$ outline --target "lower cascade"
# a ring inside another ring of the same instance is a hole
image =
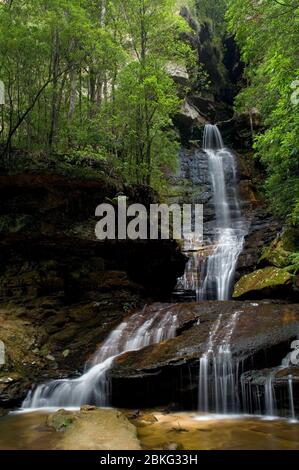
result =
[[[294,384],[293,375],[287,372],[291,366],[290,357],[290,353],[283,360],[281,365],[276,368],[263,371],[259,376],[259,371],[255,371],[256,377],[252,384],[252,373],[244,373],[241,377],[242,398],[244,409],[251,414],[264,414],[270,418],[274,418],[278,416],[282,416],[296,422],[296,414],[294,398]]]
[[[222,315],[219,316],[211,332],[206,351],[202,356],[200,360],[199,385],[199,410],[206,412],[214,412],[221,413],[236,412],[240,411],[240,403],[238,393],[238,368],[235,367],[232,357],[230,343],[234,330],[235,330],[240,313],[237,311],[225,325],[222,321]],[[221,340],[218,339],[221,332]]]
[[[127,352],[141,349],[152,344],[158,343],[164,340],[174,337],[176,333],[176,318],[168,309],[162,308],[156,312],[153,316],[149,316],[146,306],[143,311],[134,315],[115,329],[95,354],[91,362],[86,365],[86,372],[80,377],[76,379],[54,380],[38,386],[34,390],[30,391],[23,403],[22,408],[65,407],[77,407],[87,404],[93,404],[99,406],[109,406],[110,402],[109,381],[107,374],[117,356]]]

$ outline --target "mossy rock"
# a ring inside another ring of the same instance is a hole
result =
[[[235,299],[246,299],[270,297],[271,298],[278,298],[287,291],[292,291],[295,278],[294,276],[285,270],[274,267],[268,267],[254,272],[241,278],[235,286],[233,297]]]
[[[285,268],[291,264],[291,253],[285,249],[284,241],[281,239],[273,241],[270,246],[264,249],[261,257],[259,261],[259,266],[273,266],[279,268]]]
[[[258,267],[262,267],[273,266],[279,268],[286,268],[286,271],[295,274],[299,272],[299,234],[297,230],[292,228],[286,229],[281,237],[273,241],[270,246],[266,247],[263,251],[261,258],[259,260]]]
[[[50,428],[55,430],[57,432],[63,432],[68,428],[73,425],[77,418],[77,417],[74,413],[61,409],[63,410],[60,410],[54,414],[49,416],[47,420],[47,424]]]
[[[3,215],[0,219],[0,232],[1,234],[16,233],[26,230],[30,230],[30,227],[31,229],[34,222],[34,218],[30,216],[25,214],[19,214],[15,215]]]
[[[284,246],[284,249],[290,252],[298,252],[299,250],[299,227],[288,227],[284,232],[281,238]]]

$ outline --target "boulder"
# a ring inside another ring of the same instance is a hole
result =
[[[185,86],[187,86],[189,82],[189,74],[185,66],[181,64],[169,62],[166,66],[166,70],[167,72],[177,84]]]
[[[103,409],[89,408],[83,407],[80,412],[69,412],[62,410],[52,416],[48,420],[48,425],[58,431],[63,431],[63,434],[59,440],[57,445],[56,450],[123,450],[142,450],[137,437],[137,430],[120,411],[113,409]]]
[[[235,285],[233,296],[234,299],[250,299],[273,298],[280,298],[293,293],[294,276],[285,270],[273,267],[269,267],[255,271],[241,278]]]
[[[299,233],[298,229],[292,228],[288,228],[268,246],[262,251],[262,254],[259,260],[259,266],[263,267],[266,266],[272,266],[280,268],[289,268],[291,271],[293,267],[295,272],[299,270],[298,261],[297,262],[297,268],[296,265],[296,256],[298,259],[299,243]]]
[[[203,127],[208,121],[206,117],[200,114],[198,110],[192,103],[187,100],[185,100],[182,105],[179,113],[175,116],[174,121],[175,126],[178,128],[183,144],[188,144],[188,142],[194,138],[197,138],[198,128]]]

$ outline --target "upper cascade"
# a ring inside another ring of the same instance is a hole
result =
[[[224,144],[221,133],[218,128],[217,125],[207,124],[204,129],[203,146],[204,150],[217,150],[224,149]]]
[[[212,195],[210,204],[214,214],[212,235],[204,239],[204,245],[208,248],[209,256],[203,256],[201,250],[197,254],[192,253],[182,283],[185,290],[193,290],[195,286],[197,300],[230,300],[238,259],[243,249],[246,232],[246,224],[241,213],[238,186],[236,159],[234,155],[225,145],[220,131],[216,125],[208,124],[204,128],[203,145],[203,152],[197,153],[197,166],[204,167],[203,160],[207,161],[208,166],[207,175]]]

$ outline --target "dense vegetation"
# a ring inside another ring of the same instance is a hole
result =
[[[265,186],[270,200],[275,210],[282,216],[288,216],[291,223],[299,225],[299,86],[299,0],[228,0],[229,7],[227,14],[230,30],[235,33],[238,43],[241,48],[243,59],[246,64],[246,74],[248,85],[237,98],[237,109],[249,112],[254,108],[261,113],[265,130],[255,137],[255,147],[256,157],[265,165],[267,172],[267,177]]]
[[[160,184],[165,168],[175,166],[178,146],[171,124],[171,118],[180,106],[174,82],[166,71],[168,62],[191,62],[192,56],[189,46],[180,40],[180,33],[189,28],[176,10],[176,0],[26,0],[10,1],[0,2],[0,60],[1,80],[6,84],[7,102],[3,110],[1,140],[7,153],[13,145],[31,152],[64,153],[71,151],[73,157],[87,155],[102,159],[109,159],[118,173],[128,182]]]
[[[235,100],[236,112],[257,113],[261,115],[262,128],[255,137],[255,155],[265,168],[267,176],[264,187],[274,210],[293,224],[298,224],[299,212],[299,54],[299,0],[17,0],[3,0],[0,4],[0,78],[6,86],[6,104],[2,108],[0,135],[1,147],[7,155],[13,145],[34,155],[70,155],[74,163],[87,156],[109,162],[114,171],[128,183],[146,183],[160,189],[166,174],[176,166],[179,142],[172,125],[172,118],[180,107],[180,101],[188,92],[187,88],[178,89],[167,71],[169,66],[174,63],[186,66],[191,76],[190,87],[203,94],[207,92],[217,100],[225,99],[225,92],[229,87],[228,71],[224,64],[228,35],[235,35],[246,67],[243,88]],[[197,65],[194,60],[195,52],[182,38],[194,33],[179,14],[180,8],[187,5],[198,27],[200,44]]]

